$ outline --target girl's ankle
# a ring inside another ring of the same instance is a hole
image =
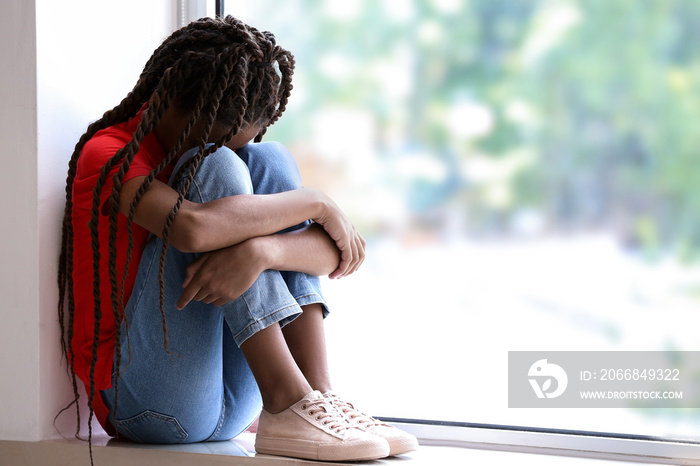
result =
[[[263,408],[268,412],[272,414],[276,414],[285,410],[300,400],[306,395],[312,391],[311,387],[300,387],[302,386],[291,389],[285,386],[285,390],[277,390],[265,393],[261,391],[263,402]]]

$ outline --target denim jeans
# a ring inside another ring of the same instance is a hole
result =
[[[103,399],[110,411],[109,419],[121,435],[134,441],[150,443],[185,443],[231,439],[247,428],[260,413],[262,402],[256,383],[239,347],[248,338],[270,325],[286,325],[301,313],[301,306],[318,303],[327,311],[320,289],[320,279],[302,273],[268,270],[262,273],[252,287],[236,300],[219,307],[193,300],[183,310],[177,310],[175,304],[181,292],[186,266],[197,258],[198,254],[181,252],[172,247],[168,248],[165,263],[165,311],[169,343],[168,352],[164,350],[163,327],[159,304],[158,270],[162,241],[158,238],[146,245],[141,258],[136,283],[126,307],[120,342],[122,358],[118,388],[117,419],[114,418],[114,387],[102,392]],[[236,152],[222,147],[202,161],[186,198],[199,203],[237,194],[268,194],[301,188],[301,181],[294,159],[284,147],[277,143],[249,144]],[[195,154],[196,149],[182,155],[179,166]],[[289,229],[301,228],[302,224]]]

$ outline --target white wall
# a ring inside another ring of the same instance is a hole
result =
[[[0,179],[0,196],[4,200],[2,215],[0,286],[2,325],[0,331],[0,440],[39,440],[58,436],[52,424],[55,414],[73,398],[65,366],[60,361],[59,331],[56,314],[56,276],[67,164],[74,145],[89,123],[118,103],[134,85],[143,66],[154,49],[173,29],[177,18],[175,0],[117,0],[96,2],[92,0],[4,0],[0,6],[0,112],[0,138],[2,145]],[[74,428],[75,412],[71,411],[62,416],[57,424],[65,435],[70,436]]]
[[[39,369],[37,363],[39,356],[38,276],[37,191],[37,169],[36,79],[34,1],[22,0],[3,0],[0,18],[0,138],[2,143],[0,178],[0,197],[2,201],[2,228],[0,235],[0,287],[2,324],[0,328],[0,437],[10,439],[25,436],[36,438],[39,423],[38,406]]]

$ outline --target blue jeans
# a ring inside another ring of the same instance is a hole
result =
[[[159,300],[158,270],[162,242],[159,238],[147,244],[143,252],[135,285],[126,307],[120,343],[122,356],[121,373],[118,383],[117,419],[114,418],[114,387],[102,392],[103,399],[110,411],[109,420],[121,435],[134,441],[150,443],[185,443],[231,439],[246,429],[260,413],[262,403],[258,387],[239,347],[249,337],[270,325],[286,325],[301,313],[301,306],[320,302],[327,311],[321,292],[319,278],[302,273],[268,270],[262,273],[252,287],[236,300],[219,307],[193,300],[179,312],[175,304],[181,292],[186,266],[197,258],[198,254],[181,252],[172,247],[167,250],[165,265],[165,307],[169,347],[165,352]],[[249,144],[235,153],[225,147],[203,159],[186,199],[199,203],[237,194],[268,194],[301,188],[299,172],[290,153],[279,143]],[[175,170],[195,153],[196,149],[183,154]]]

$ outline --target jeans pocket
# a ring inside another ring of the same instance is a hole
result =
[[[170,416],[147,410],[136,416],[126,419],[117,421],[117,429],[120,434],[135,442],[146,443],[158,443],[165,444],[184,443],[188,434],[182,427],[175,417]]]

